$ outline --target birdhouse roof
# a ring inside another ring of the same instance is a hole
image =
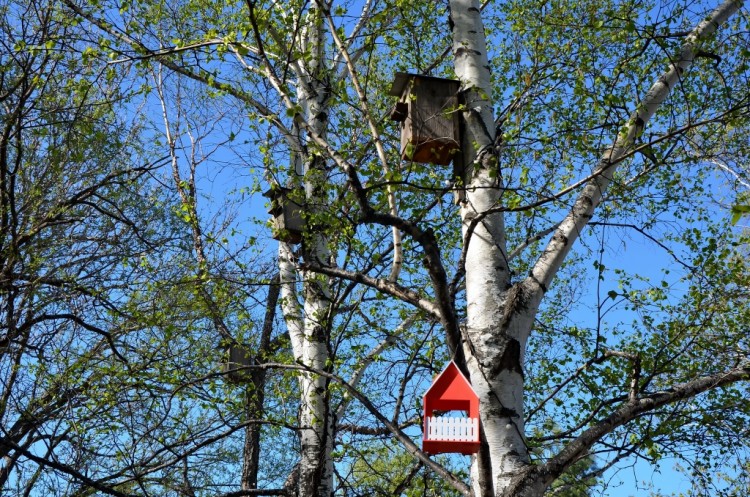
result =
[[[394,96],[401,96],[409,81],[414,78],[417,78],[425,80],[431,80],[439,84],[442,84],[446,82],[459,83],[461,81],[412,73],[396,72],[389,95]]]
[[[439,375],[434,379],[432,384],[428,390],[423,394],[425,399],[429,397],[433,400],[464,400],[469,401],[474,400],[478,401],[478,397],[468,380],[460,370],[454,361],[451,361]]]
[[[275,184],[271,184],[270,188],[262,194],[264,197],[272,199],[285,197],[289,195],[293,190],[289,188],[273,183]]]

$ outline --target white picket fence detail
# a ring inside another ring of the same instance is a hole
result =
[[[452,417],[436,417],[432,416],[427,418],[426,436],[426,440],[458,441],[475,441],[479,439],[478,422],[478,418]]]

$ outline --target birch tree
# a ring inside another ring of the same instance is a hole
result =
[[[368,461],[357,453],[384,445],[378,437],[390,437],[416,461],[399,480],[428,473],[464,496],[541,496],[581,461],[596,461],[584,482],[638,459],[655,464],[664,456],[684,457],[694,481],[703,484],[717,465],[747,459],[748,407],[742,400],[750,373],[746,339],[748,271],[740,249],[747,239],[729,226],[747,183],[748,72],[747,13],[740,2],[670,2],[657,5],[628,2],[401,2],[165,2],[157,4],[65,1],[67,11],[91,29],[91,51],[114,64],[130,64],[194,82],[219,101],[241,107],[248,140],[226,147],[252,157],[254,192],[283,187],[305,208],[301,245],[280,241],[276,253],[281,293],[279,302],[290,344],[248,369],[294,374],[296,469],[270,480],[266,492],[306,496],[344,494],[358,481],[348,470]],[[462,148],[454,170],[402,160],[397,127],[386,119],[394,102],[387,90],[397,70],[447,76],[460,81]],[[454,461],[429,457],[418,448],[421,390],[449,358],[463,368],[480,398],[482,448],[463,469]],[[634,268],[617,256],[633,244],[644,244],[663,268]],[[277,456],[271,436],[259,448],[266,457]],[[243,488],[248,496],[265,490]]]

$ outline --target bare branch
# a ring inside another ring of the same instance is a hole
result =
[[[399,336],[415,322],[419,315],[415,312],[402,321],[387,337],[369,351],[363,358],[358,361],[358,366],[348,383],[353,387],[357,388],[368,367],[374,363],[377,357],[397,340]],[[336,414],[339,419],[342,416],[349,403],[347,400],[344,400],[338,408]]]
[[[339,52],[346,62],[350,77],[359,99],[362,112],[367,121],[381,166],[386,179],[390,178],[391,170],[380,135],[367,102],[367,96],[359,81],[358,73],[346,46],[339,37],[329,9],[319,0],[318,4],[323,11],[329,25],[330,32],[337,46]],[[403,252],[401,238],[401,234],[396,226],[392,226],[392,230],[394,253],[391,273],[388,278],[392,282],[397,281],[403,264]],[[389,183],[386,188],[390,213],[393,217],[398,217],[395,189]]]
[[[525,240],[515,248],[506,256],[509,261],[522,253],[526,248],[547,236],[555,230],[560,225],[557,224],[540,232],[530,237]]]
[[[327,275],[345,279],[351,281],[364,284],[372,288],[405,301],[426,312],[436,319],[442,321],[443,317],[440,308],[432,301],[421,296],[417,293],[387,280],[373,278],[364,274],[329,266],[319,266],[311,264],[306,264],[303,268],[311,271]]]

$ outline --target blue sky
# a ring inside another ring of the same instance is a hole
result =
[[[624,468],[615,473],[608,473],[605,478],[608,482],[606,495],[614,497],[635,497],[650,494],[650,485],[661,490],[664,494],[678,493],[687,489],[689,482],[686,477],[672,469],[677,462],[666,458],[661,462],[658,470],[642,462],[633,463],[627,462],[623,463]],[[605,263],[609,269],[617,267],[636,273],[656,278],[660,277],[662,269],[675,265],[674,260],[660,248],[636,234],[630,234],[621,241],[618,249],[614,250]],[[202,208],[209,217],[215,206],[214,202],[220,199],[226,199],[238,194],[236,188],[247,187],[254,181],[249,169],[243,178],[235,176],[235,169],[223,166],[218,168],[211,167],[204,171],[200,184],[208,196],[201,199]],[[260,196],[253,196],[252,200],[246,199],[240,203],[237,225],[242,227],[243,236],[256,236],[265,237],[267,250],[270,255],[275,249],[275,244],[264,230],[256,231],[257,227],[248,221],[253,218],[265,219],[267,215],[263,206],[265,201]],[[229,147],[239,151],[220,158],[217,163],[229,163],[234,160],[250,157],[255,153],[251,145]],[[591,325],[591,314],[586,312],[569,316],[570,319]],[[607,317],[615,321],[618,317],[618,311],[614,311]],[[228,240],[230,244],[241,244],[240,238]],[[623,320],[633,319],[632,315],[622,313]],[[680,288],[678,283],[673,289],[679,295]],[[601,292],[605,293],[612,288],[602,287]],[[260,173],[257,169],[253,175],[260,178]],[[590,297],[595,297],[595,292],[591,292]]]

